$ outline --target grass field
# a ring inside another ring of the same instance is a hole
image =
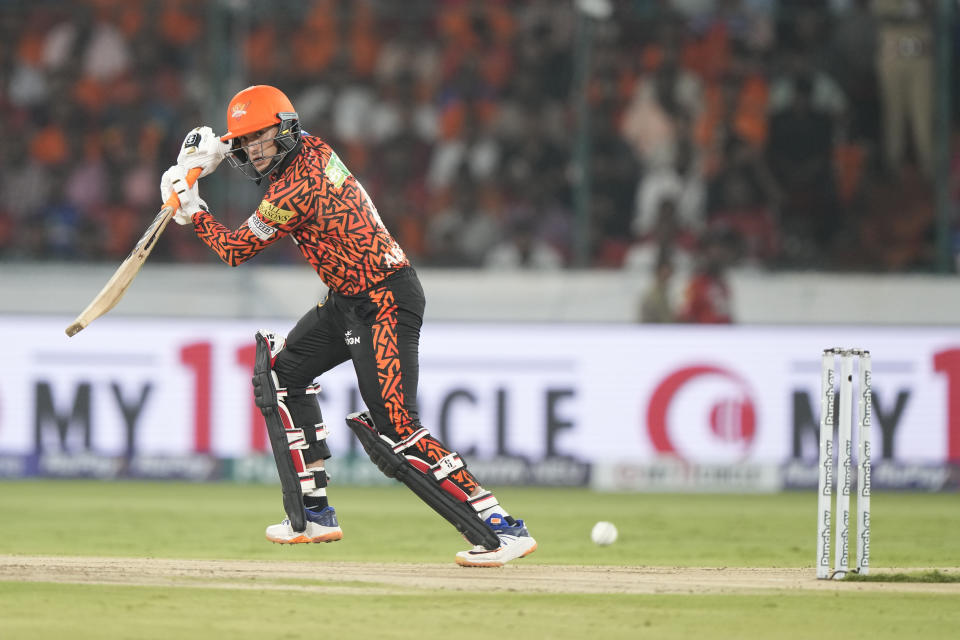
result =
[[[346,535],[342,542],[321,545],[273,546],[262,538],[263,527],[283,517],[276,487],[209,484],[68,481],[0,482],[0,638],[205,638],[226,633],[232,638],[410,638],[482,638],[508,633],[524,639],[589,637],[600,638],[953,638],[960,627],[960,584],[817,582],[813,570],[815,531],[814,494],[736,495],[603,494],[569,489],[503,489],[497,492],[504,506],[527,521],[540,546],[536,553],[502,569],[462,569],[452,563],[453,554],[466,545],[452,529],[402,488],[332,488],[331,495]],[[872,564],[876,571],[930,568],[955,576],[960,566],[960,494],[877,493],[873,496]],[[611,547],[597,547],[588,539],[591,526],[599,519],[615,522],[621,538]]]

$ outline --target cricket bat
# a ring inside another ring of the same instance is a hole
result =
[[[101,290],[88,305],[65,330],[68,337],[72,337],[85,328],[94,320],[110,311],[121,299],[133,281],[153,249],[158,239],[180,205],[178,195],[174,192],[164,204],[130,253],[124,260]],[[187,179],[188,185],[194,185],[203,169],[195,168],[188,172]]]

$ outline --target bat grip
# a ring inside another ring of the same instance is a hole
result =
[[[202,168],[196,167],[188,171],[186,178],[188,185],[192,187],[196,183],[202,171]],[[164,207],[170,207],[175,210],[180,207],[180,202],[176,192],[173,192],[164,204]]]

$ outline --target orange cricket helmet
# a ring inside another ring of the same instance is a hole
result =
[[[292,104],[283,92],[274,87],[266,85],[253,85],[239,92],[230,101],[227,111],[227,133],[221,137],[222,141],[227,142],[239,136],[250,134],[273,125],[282,123],[279,114],[296,114]]]
[[[291,102],[283,92],[273,86],[265,85],[254,85],[239,92],[231,100],[227,109],[227,133],[220,138],[223,142],[231,142],[232,146],[227,158],[231,165],[238,169],[247,177],[258,182],[276,168],[287,154],[294,149],[301,136],[301,130],[298,117]],[[277,146],[277,153],[271,157],[271,164],[263,170],[258,170],[250,160],[249,146],[241,146],[238,137],[254,133],[279,124],[278,132],[274,139]]]

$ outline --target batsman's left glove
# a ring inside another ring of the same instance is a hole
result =
[[[199,196],[198,185],[196,181],[191,187],[186,181],[187,169],[178,164],[170,167],[163,175],[161,179],[161,197],[164,202],[175,192],[180,200],[180,207],[174,215],[174,221],[181,225],[192,224],[193,216],[201,210],[205,211],[209,210],[205,202]]]

